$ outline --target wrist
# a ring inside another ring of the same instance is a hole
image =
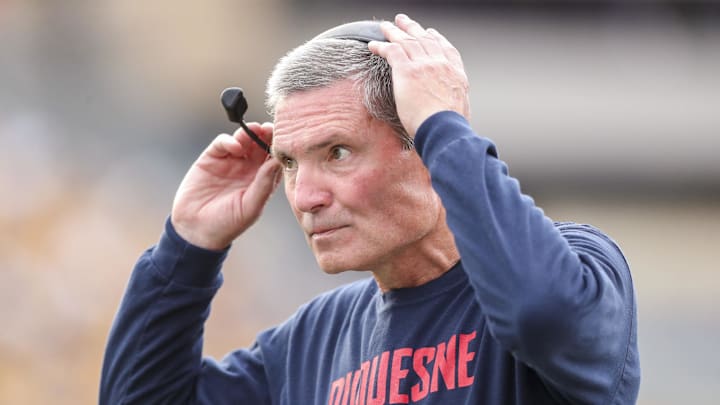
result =
[[[161,276],[179,285],[202,288],[211,287],[218,287],[222,280],[220,273],[222,264],[227,256],[228,250],[220,251],[207,250],[190,244],[179,235],[168,218],[165,225],[165,230],[156,246],[152,250],[151,256],[154,267]]]
[[[199,226],[194,226],[185,222],[178,220],[177,221],[172,215],[169,220],[169,224],[171,228],[177,236],[180,239],[192,246],[209,251],[220,252],[228,249],[231,243],[223,238],[217,237],[198,230]]]

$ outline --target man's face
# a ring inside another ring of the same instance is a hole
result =
[[[371,117],[363,105],[359,93],[349,81],[342,81],[329,87],[297,93],[287,97],[276,106],[273,154],[283,163],[286,196],[295,215],[321,268],[330,274],[350,270],[384,270],[403,265],[414,248],[427,241],[428,235],[437,227],[441,212],[441,203],[431,186],[429,174],[415,151],[403,149],[402,144],[389,125]]]

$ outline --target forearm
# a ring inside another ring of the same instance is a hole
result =
[[[447,219],[472,285],[494,336],[522,361],[536,369],[555,386],[570,384],[587,384],[583,389],[600,391],[610,389],[620,370],[630,338],[633,312],[632,289],[626,264],[614,244],[598,232],[578,226],[569,226],[562,231],[534,205],[533,200],[522,194],[518,182],[508,175],[506,166],[498,158],[493,143],[474,134],[465,120],[448,112],[429,118],[418,131],[417,148],[431,173],[433,184],[447,210]],[[577,369],[596,370],[588,374]]]
[[[210,302],[221,283],[220,266],[225,256],[225,252],[213,252],[191,246],[178,237],[169,224],[158,245],[144,253],[137,263],[112,328],[106,350],[100,389],[100,404],[129,403],[184,403],[192,397],[201,371],[203,325],[208,315]]]

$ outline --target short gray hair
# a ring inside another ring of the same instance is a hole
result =
[[[282,99],[294,93],[312,89],[327,87],[340,81],[348,79],[352,80],[363,96],[363,104],[371,116],[389,124],[394,130],[408,149],[413,147],[413,142],[398,117],[394,99],[391,67],[385,59],[370,52],[367,43],[350,39],[313,39],[287,53],[276,65],[267,83],[266,94],[266,106],[270,115],[274,117],[277,103]]]

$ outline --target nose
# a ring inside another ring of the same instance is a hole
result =
[[[332,196],[327,179],[319,171],[309,167],[299,168],[295,174],[294,180],[291,185],[295,209],[307,213],[314,213],[325,207],[329,206],[332,200]]]

